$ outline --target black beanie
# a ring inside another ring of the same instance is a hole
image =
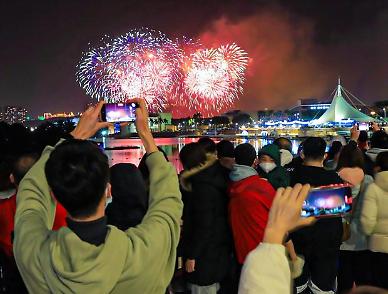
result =
[[[112,196],[112,203],[107,206],[106,213],[109,224],[117,226],[119,229],[124,230],[137,225],[141,222],[148,209],[148,203],[149,199],[145,182],[139,170],[135,165],[128,163],[120,163],[110,167],[110,177]]]
[[[257,156],[255,148],[252,145],[248,143],[244,143],[237,146],[234,151],[236,164],[249,166],[253,166],[252,165]]]
[[[217,149],[217,154],[218,158],[227,157],[234,158],[234,148],[235,150],[233,143],[227,140],[223,140],[219,142],[216,147]]]

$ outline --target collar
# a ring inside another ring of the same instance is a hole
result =
[[[98,246],[104,243],[107,233],[108,229],[107,224],[107,217],[105,216],[96,220],[83,222],[76,221],[69,219],[71,218],[66,218],[67,224],[68,226],[82,241]]]

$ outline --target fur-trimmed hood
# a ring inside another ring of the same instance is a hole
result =
[[[207,156],[207,160],[202,164],[198,166],[188,170],[184,170],[180,175],[179,178],[180,184],[183,190],[190,192],[192,191],[192,187],[191,180],[192,177],[207,169],[216,163],[217,159],[216,155],[208,152]]]

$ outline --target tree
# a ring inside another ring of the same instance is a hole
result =
[[[252,119],[249,114],[244,113],[240,113],[233,117],[233,121],[232,119],[233,124],[237,124],[236,123],[240,125],[243,124],[247,124],[252,122]]]

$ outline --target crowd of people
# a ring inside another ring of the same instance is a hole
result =
[[[258,151],[248,142],[236,146],[226,139],[216,143],[209,138],[200,138],[198,142],[185,145],[178,154],[183,167],[179,175],[161,149],[157,147],[148,126],[148,113],[143,99],[136,99],[136,129],[146,151],[138,167],[128,163],[120,163],[110,167],[106,155],[97,145],[88,139],[107,124],[98,119],[103,102],[89,109],[83,114],[76,128],[68,133],[54,133],[50,128],[32,134],[21,126],[0,124],[0,293],[185,293],[200,294],[233,293],[270,293],[274,294],[301,293],[387,293],[388,284],[388,134],[376,126],[369,141],[368,133],[352,128],[350,140],[334,140],[328,148],[324,138],[306,137],[294,157],[291,142],[288,138],[278,138]],[[301,208],[311,188],[345,183],[350,186],[353,202],[352,213],[328,218],[301,217]]]

